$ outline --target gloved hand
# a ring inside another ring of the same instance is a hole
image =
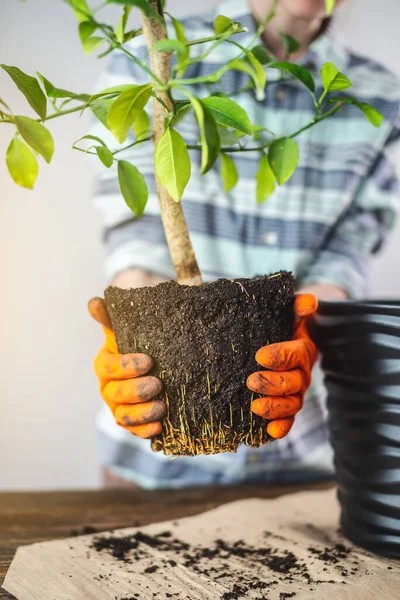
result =
[[[117,423],[132,433],[142,438],[151,438],[162,432],[162,420],[166,413],[166,405],[162,400],[150,401],[162,391],[162,382],[157,378],[150,375],[145,375],[153,366],[153,361],[150,356],[138,353],[126,354],[119,353],[107,310],[103,298],[92,298],[88,305],[89,312],[94,319],[102,325],[105,336],[105,344],[96,357],[94,363],[95,372],[99,380],[101,394],[112,412]]]
[[[294,308],[295,319],[294,324],[294,334],[291,341],[271,344],[260,349],[256,354],[256,361],[268,370],[256,372],[250,375],[247,380],[247,385],[249,389],[264,396],[252,401],[251,410],[257,415],[270,421],[267,427],[267,432],[271,437],[279,439],[287,435],[293,424],[295,416],[302,406],[304,395],[311,382],[311,371],[317,357],[317,349],[309,335],[307,326],[317,310],[318,302],[315,296],[311,294],[300,294],[295,297]]]

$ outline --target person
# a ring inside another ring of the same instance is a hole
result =
[[[164,404],[155,398],[161,391],[160,381],[147,374],[151,367],[151,358],[143,355],[119,356],[103,301],[94,298],[88,307],[93,317],[105,327],[106,343],[94,362],[106,404],[98,420],[101,456],[108,485],[133,484],[148,488],[256,482],[274,483],[314,481],[333,477],[332,456],[327,429],[322,374],[317,365],[310,376],[317,353],[306,328],[316,309],[316,298],[338,300],[363,298],[367,293],[371,253],[377,252],[394,222],[398,200],[398,180],[392,165],[392,151],[400,137],[399,106],[400,96],[398,80],[378,63],[351,53],[334,40],[325,11],[325,0],[280,0],[273,19],[262,32],[262,43],[281,61],[287,54],[279,30],[297,39],[301,48],[291,59],[308,67],[317,79],[322,64],[330,61],[354,83],[351,93],[361,101],[371,102],[385,117],[381,129],[375,129],[355,107],[350,107],[299,136],[300,163],[290,181],[276,190],[266,203],[255,204],[255,176],[258,166],[258,153],[247,153],[234,155],[240,178],[236,188],[225,194],[217,164],[204,178],[199,175],[200,153],[192,152],[192,175],[182,202],[203,280],[248,277],[285,270],[295,273],[299,295],[295,300],[296,322],[294,340],[262,349],[256,359],[265,369],[262,376],[249,374],[248,386],[265,396],[251,407],[255,412],[272,421],[267,426],[277,440],[256,450],[242,445],[236,454],[171,458],[151,451],[148,438],[161,431]],[[152,144],[146,143],[126,151],[125,157],[144,174],[150,193],[145,215],[140,219],[134,218],[119,194],[116,171],[111,169],[98,177],[94,199],[103,216],[107,249],[106,272],[112,284],[123,288],[149,286],[175,277],[162,227],[155,187]],[[226,73],[221,81],[221,90],[244,106],[252,121],[284,136],[310,121],[314,105],[307,89],[294,79],[280,81],[269,68],[265,101],[258,101],[246,87],[246,75],[238,71]],[[213,35],[213,20],[221,13],[249,29],[235,38],[245,46],[274,4],[272,0],[235,0],[223,3],[212,13],[183,20],[188,40]],[[145,83],[146,75],[122,53],[114,53],[110,68],[99,83],[100,88],[128,82]],[[198,76],[213,71],[232,58],[232,45],[223,44],[184,76]],[[193,119],[183,119],[178,127],[188,144],[196,144],[199,132]],[[129,50],[143,60],[147,54],[142,36],[129,42]],[[94,132],[112,145],[112,139],[96,128]],[[209,89],[198,85],[198,95],[209,95]],[[336,10],[349,1],[337,0]]]

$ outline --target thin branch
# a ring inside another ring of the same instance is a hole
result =
[[[297,136],[303,132],[309,129],[318,123],[333,115],[341,109],[343,105],[343,102],[338,102],[333,108],[325,113],[323,113],[320,117],[316,117],[307,125],[301,128],[291,135],[289,137],[293,138]]]
[[[257,30],[250,43],[250,45],[260,37],[268,25],[276,15],[276,9],[278,5],[279,1],[280,0],[274,0],[274,2],[270,11],[266,17],[261,22],[258,26]]]
[[[227,147],[221,148],[221,152],[225,153],[229,153],[252,152],[258,152],[262,151],[272,143],[268,142],[260,146],[247,148],[241,147],[236,148],[234,147]],[[202,150],[202,146],[200,145],[187,145],[188,150]]]
[[[174,113],[170,111],[168,107],[162,99],[161,97],[157,96],[157,94],[153,93],[152,95],[155,100],[161,104],[166,111],[169,116],[172,117],[174,116]]]
[[[161,81],[147,65],[143,62],[138,59],[130,52],[119,42],[115,36],[111,35],[110,31],[106,25],[99,23],[92,19],[93,23],[102,31],[113,44],[114,48],[117,48],[130,58],[130,60],[136,64],[150,76],[159,86],[163,85]]]
[[[222,33],[222,34],[217,35],[198,39],[186,42],[184,45],[188,47],[205,43],[215,41],[223,41],[227,40],[226,34]],[[228,35],[231,35],[248,32],[248,28],[242,28],[242,29],[235,31]]]
[[[95,152],[91,152],[90,149],[85,150],[85,149],[80,148],[74,145],[73,144],[72,148],[78,151],[95,156],[97,156],[97,153]],[[92,145],[91,148],[93,147]]]
[[[221,75],[227,70],[229,69],[229,64],[239,59],[248,52],[249,52],[252,45],[260,36],[262,32],[275,15],[275,10],[279,0],[275,0],[272,10],[270,12],[258,28],[256,33],[251,39],[247,48],[227,38],[222,40],[234,45],[241,49],[241,52],[237,56],[230,60],[228,64],[215,72],[203,77],[175,80],[170,82],[171,86],[176,80],[178,84],[189,85],[194,85],[200,83],[216,83]],[[204,59],[204,54],[193,62]],[[212,49],[214,49],[213,45]]]
[[[47,115],[45,119],[37,119],[37,121],[45,121],[50,120],[55,118],[83,110],[84,110],[88,107],[87,104],[83,104],[76,107],[55,113],[52,114],[48,116]]]
[[[311,128],[316,125],[320,122],[331,116],[340,110],[343,105],[343,102],[339,102],[329,111],[328,111],[318,118],[315,118],[309,123],[292,134],[285,136],[292,138],[296,137],[301,133]],[[221,148],[221,152],[228,153],[253,152],[259,152],[270,146],[272,142],[269,141],[259,146],[246,148],[247,147],[231,147]],[[203,146],[199,145],[189,145],[186,147],[190,150],[201,150]],[[270,132],[273,136],[272,132]]]
[[[41,123],[58,117],[73,113],[84,110],[89,107],[88,106],[87,104],[85,104],[63,111],[57,112],[47,116],[43,119],[41,118],[35,120],[40,123]],[[12,120],[0,120],[0,123],[14,123],[14,121]]]
[[[147,141],[151,141],[153,139],[153,135],[148,137],[141,140],[138,140],[122,148],[117,150],[112,153],[114,155],[124,151],[134,146]]]

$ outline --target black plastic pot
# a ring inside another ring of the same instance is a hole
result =
[[[331,441],[334,449],[338,483],[338,496],[341,507],[341,526],[344,534],[353,542],[379,554],[400,558],[400,301],[369,301],[365,302],[321,302],[317,320],[316,337],[323,356],[322,362],[328,394],[328,403]]]

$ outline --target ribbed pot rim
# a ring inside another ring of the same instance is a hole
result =
[[[338,315],[345,315],[376,314],[396,316],[400,316],[400,299],[366,299],[368,300],[352,301],[336,301],[320,300],[319,303],[318,313],[322,316]]]

